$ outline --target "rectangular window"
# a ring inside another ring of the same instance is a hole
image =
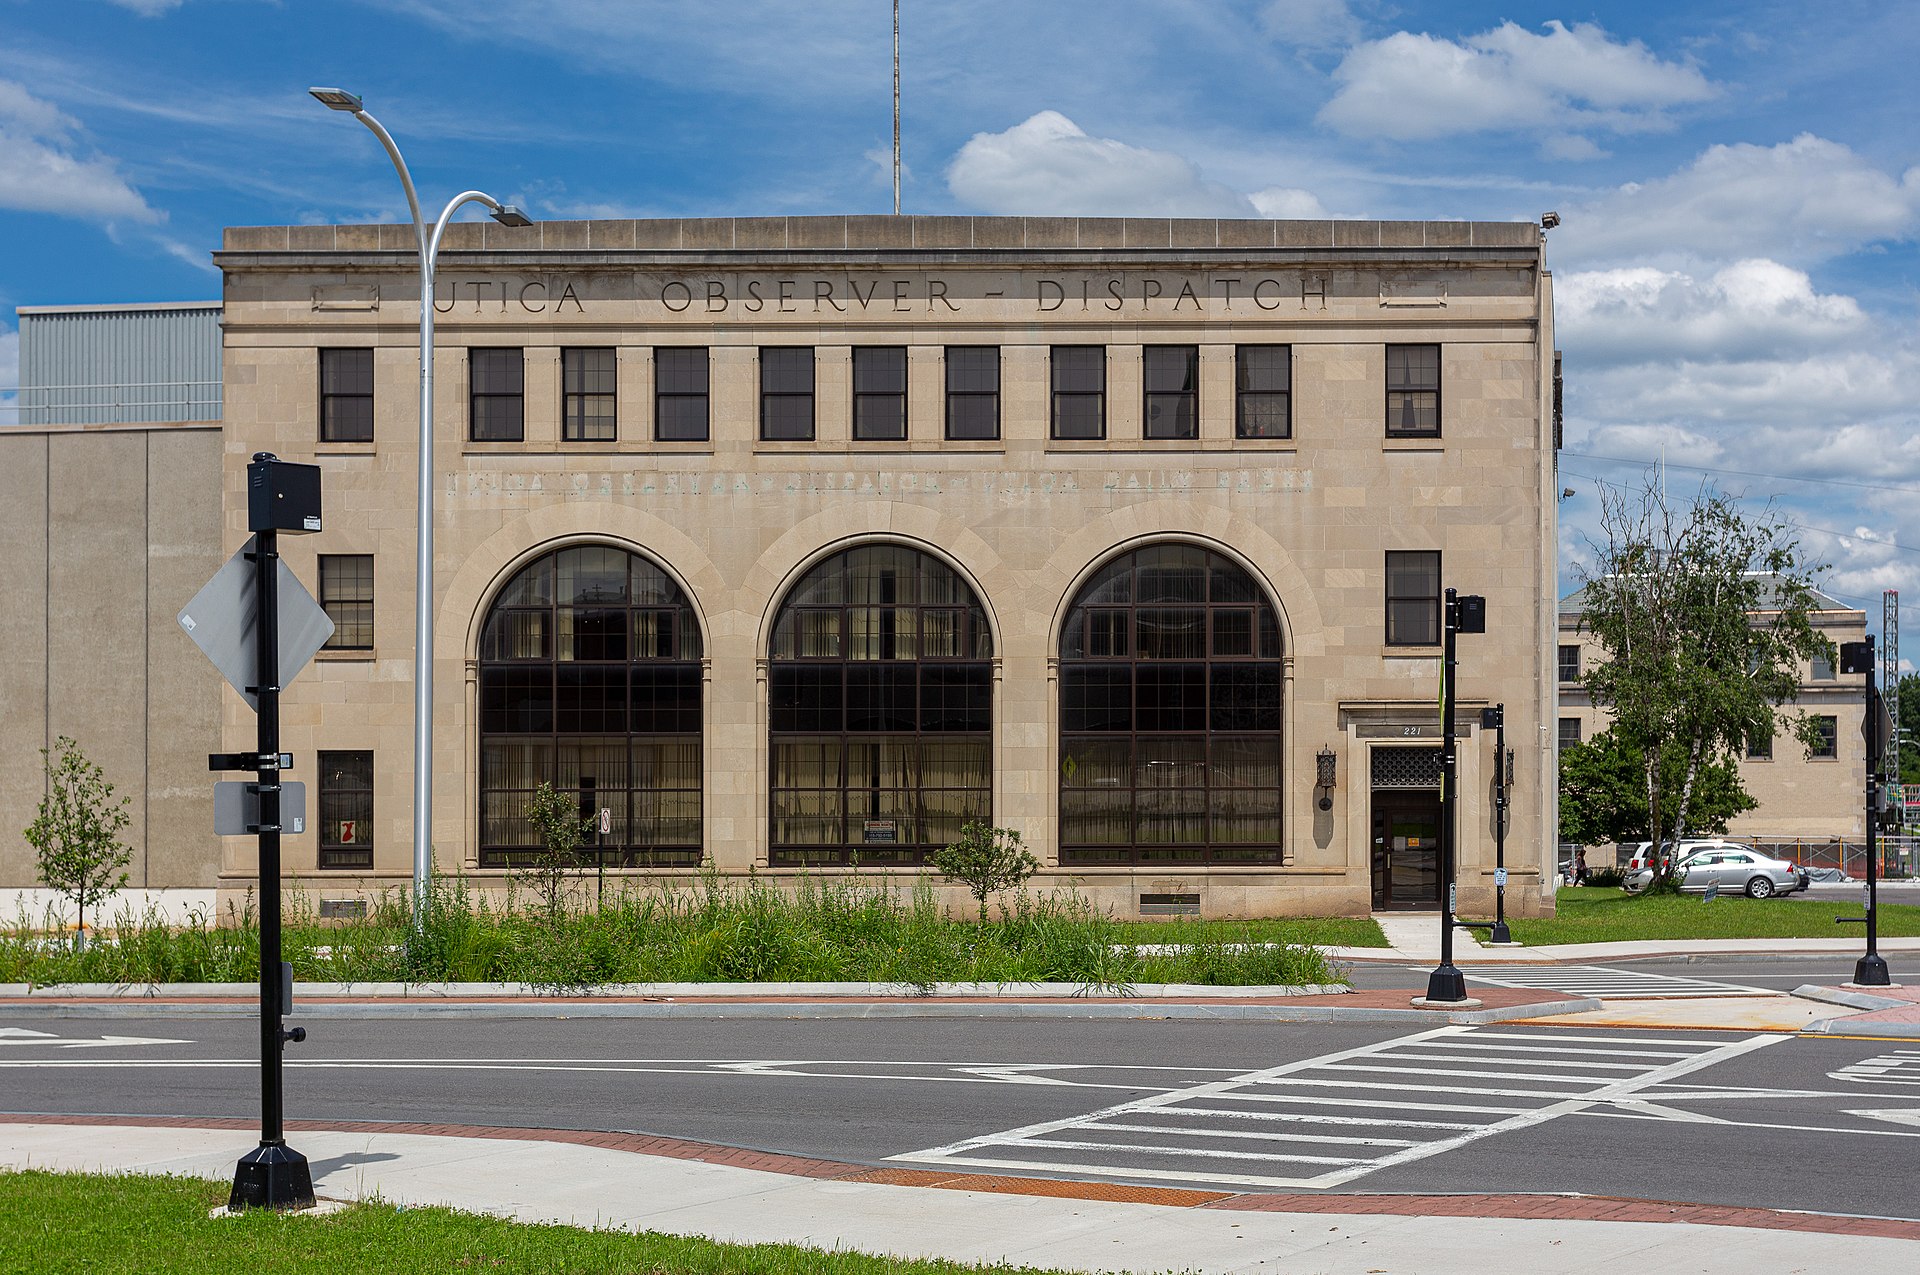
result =
[[[760,352],[761,386],[761,439],[771,441],[811,440],[815,437],[814,404],[815,369],[813,348],[763,348]]]
[[[524,363],[522,350],[518,348],[472,348],[470,352],[470,436],[473,441],[522,441],[524,437]]]
[[[990,440],[999,438],[1000,351],[998,347],[948,347],[945,352],[946,376],[946,437],[958,440]]]
[[[319,354],[320,382],[320,442],[373,442],[373,351],[369,349],[320,349]]]
[[[906,351],[904,347],[858,347],[853,350],[853,438],[864,441],[904,440],[907,435],[907,390]]]
[[[1056,346],[1051,349],[1051,432],[1054,439],[1101,439],[1105,437],[1105,348],[1098,346]]]
[[[1809,752],[1809,757],[1815,759],[1837,759],[1837,718],[1833,716],[1815,716],[1813,720],[1819,733],[1819,742]]]
[[[1581,719],[1572,717],[1558,718],[1558,744],[1562,749],[1581,744]]]
[[[1750,760],[1771,760],[1773,755],[1773,736],[1770,729],[1764,735],[1756,733],[1748,736],[1746,742],[1746,757]]]
[[[1438,645],[1441,640],[1440,552],[1435,551],[1389,552],[1386,557],[1386,644],[1391,645]]]
[[[324,644],[324,650],[370,650],[373,646],[373,555],[320,554],[319,559],[319,599],[323,609],[335,625],[334,631]]]
[[[1388,345],[1386,349],[1386,432],[1388,436],[1437,436],[1440,432],[1440,347],[1436,345]]]
[[[1144,412],[1144,437],[1151,439],[1189,439],[1198,437],[1198,346],[1148,346],[1143,352]]]
[[[1580,678],[1580,648],[1578,644],[1563,644],[1558,647],[1558,680],[1563,683],[1577,682]]]
[[[707,349],[674,347],[655,349],[656,422],[654,435],[658,441],[707,441],[709,434],[709,357]]]
[[[1284,345],[1243,345],[1236,348],[1236,436],[1242,438],[1289,438],[1291,434],[1290,413],[1290,379],[1291,347]]]
[[[567,348],[562,350],[563,397],[563,440],[568,441],[614,441],[617,436],[616,413],[616,356],[613,348]]]
[[[373,801],[373,753],[369,751],[321,751],[318,755],[319,868],[326,869],[367,869],[373,866],[372,829]]]
[[[1817,681],[1828,681],[1835,680],[1835,672],[1833,662],[1823,655],[1815,654],[1810,660],[1810,680]]]

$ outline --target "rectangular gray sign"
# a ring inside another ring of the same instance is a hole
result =
[[[224,836],[250,835],[256,832],[260,819],[261,795],[251,790],[257,781],[221,781],[214,785],[215,833]],[[281,830],[288,835],[305,833],[306,809],[306,788],[303,782],[283,780],[281,795]]]

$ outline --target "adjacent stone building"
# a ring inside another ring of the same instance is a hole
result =
[[[1818,659],[1802,667],[1797,698],[1784,712],[1812,716],[1823,728],[1826,745],[1811,752],[1783,728],[1772,739],[1751,739],[1737,763],[1741,783],[1758,805],[1729,821],[1727,834],[1798,862],[1824,867],[1845,864],[1859,872],[1864,852],[1865,741],[1862,726],[1866,705],[1864,677],[1838,674],[1834,663]],[[1606,655],[1581,624],[1581,591],[1575,591],[1560,602],[1557,677],[1559,692],[1558,744],[1582,743],[1608,727],[1609,713],[1595,707],[1579,679]],[[1863,641],[1867,635],[1867,613],[1815,590],[1811,617],[1814,627],[1835,644]],[[1757,623],[1778,611],[1754,613]]]

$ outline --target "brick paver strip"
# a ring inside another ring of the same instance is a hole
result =
[[[821,1180],[1236,1211],[1348,1215],[1436,1216],[1690,1224],[1920,1240],[1920,1221],[1600,1196],[1549,1194],[1286,1194],[1196,1190],[1086,1181],[869,1166],[640,1133],[448,1124],[337,1120],[287,1120],[287,1131],[392,1134],[566,1143],[666,1158],[712,1163]],[[0,1124],[181,1128],[254,1131],[257,1120],[219,1117],[111,1116],[0,1113]]]

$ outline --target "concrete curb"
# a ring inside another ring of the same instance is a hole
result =
[[[1812,1020],[1800,1030],[1803,1035],[1825,1035],[1881,1038],[1920,1039],[1920,1024],[1904,1023],[1861,1023],[1849,1017]]]
[[[846,998],[899,997],[1077,997],[1123,995],[1128,999],[1242,999],[1350,994],[1348,984],[1231,986],[1164,984],[1135,984],[1122,993],[1106,992],[1083,983],[1053,982],[999,983],[934,983],[927,991],[910,984],[823,982],[598,984],[579,987],[515,982],[489,983],[316,982],[295,984],[295,998],[354,998],[428,1000],[504,997],[577,1000],[595,998],[736,998],[755,1001],[773,997]],[[81,999],[258,998],[258,983],[208,983],[0,985],[0,997]]]
[[[1791,994],[1796,997],[1842,1006],[1864,1011],[1872,1011],[1911,1008],[1912,1001],[1874,995],[1866,992],[1849,989],[1807,984],[1793,989]]]
[[[1459,1011],[1334,1006],[1209,1004],[1093,1001],[1059,1002],[741,1002],[729,1003],[508,1001],[494,1002],[380,1002],[296,1004],[292,1018],[308,1020],[333,1019],[518,1018],[723,1019],[990,1018],[1054,1019],[1231,1020],[1285,1023],[1367,1023],[1476,1025],[1599,1010],[1602,1003],[1589,997]],[[258,1012],[253,1006],[237,1002],[195,1005],[177,1002],[109,1001],[91,1004],[27,1003],[18,1016],[78,1019],[182,1018],[249,1018]]]

